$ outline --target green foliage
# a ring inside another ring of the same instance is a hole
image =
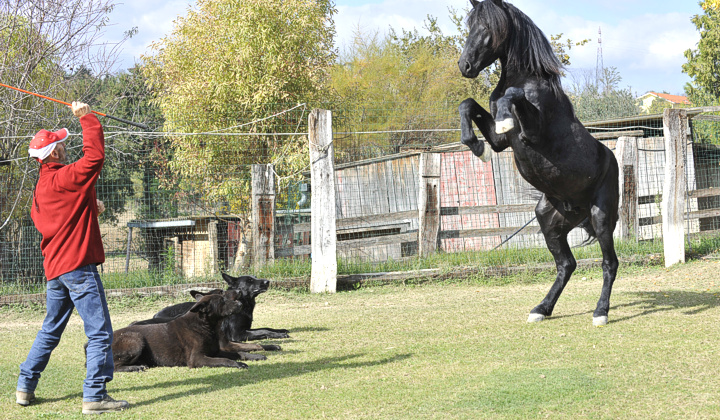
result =
[[[703,14],[693,16],[692,22],[700,32],[700,39],[697,49],[690,49],[685,51],[685,56],[688,61],[682,67],[683,72],[687,74],[693,79],[693,83],[695,87],[701,89],[716,98],[720,97],[720,10],[714,7],[708,7],[707,2],[700,2],[705,10]]]
[[[387,36],[381,37],[376,33],[356,32],[353,42],[341,54],[331,73],[331,84],[337,95],[335,109],[341,110],[336,116],[343,128],[349,131],[394,131],[384,137],[355,135],[345,139],[336,148],[336,159],[341,162],[352,159],[376,157],[383,154],[399,152],[402,148],[429,146],[457,140],[457,135],[436,130],[457,128],[457,108],[462,100],[472,97],[482,104],[486,104],[500,77],[499,63],[489,66],[475,79],[462,78],[456,63],[469,33],[463,21],[467,10],[462,13],[450,8],[450,20],[457,26],[455,35],[444,34],[433,16],[428,15],[424,23],[424,36],[416,29],[398,32],[391,28]],[[571,63],[569,52],[573,46],[586,44],[587,40],[576,43],[569,39],[562,41],[561,34],[551,37],[550,41],[556,53],[565,66]],[[346,157],[347,149],[352,149],[355,155]],[[388,108],[402,111],[391,113],[383,112]],[[363,150],[364,156],[357,156],[357,150]],[[383,110],[377,110],[378,104],[382,104]]]
[[[570,55],[569,53],[573,46],[583,46],[589,42],[590,42],[590,39],[584,39],[578,42],[575,42],[568,38],[563,41],[562,39],[563,33],[558,34],[550,36],[550,42],[553,49],[556,55],[560,60],[563,66],[568,66],[571,64],[570,59]],[[564,76],[564,72],[561,74]]]
[[[122,125],[119,129],[121,134],[106,136],[106,152],[108,156],[98,188],[98,194],[112,193],[117,203],[123,205],[128,199],[139,199],[138,217],[145,219],[154,219],[174,216],[177,211],[177,204],[172,198],[172,190],[175,185],[169,185],[169,188],[161,188],[160,181],[168,160],[172,156],[169,141],[162,137],[148,135],[122,134],[128,127]],[[127,70],[102,79],[96,96],[99,106],[111,115],[152,126],[162,126],[163,119],[159,108],[152,102],[154,95],[148,88],[140,67],[136,66]],[[103,121],[107,131],[117,127],[112,120],[107,119]],[[118,185],[123,185],[122,196],[116,190]],[[139,180],[139,192],[134,189],[135,180]],[[119,171],[123,179],[119,176],[113,177],[115,171]]]
[[[10,164],[10,160],[27,156],[27,145],[17,144],[30,141],[26,134],[37,132],[40,128],[52,128],[57,122],[50,118],[54,105],[48,101],[41,101],[29,95],[5,88],[0,89],[0,161],[6,161],[0,168],[0,182],[4,185],[0,190],[0,226],[9,218],[22,218],[31,199],[32,186],[36,176],[18,164]],[[0,67],[0,81],[11,86],[28,89],[31,85],[34,90],[50,94],[60,69],[58,56],[50,53],[45,58],[38,57],[36,51],[50,49],[52,44],[48,36],[32,25],[29,18],[20,14],[8,5],[1,5],[0,10],[0,50],[3,58]],[[35,162],[28,162],[32,168]]]
[[[718,130],[718,123],[714,121],[692,119],[692,132],[695,142],[701,143],[712,144],[720,146],[720,130]],[[697,88],[688,82],[685,87],[685,92],[687,97],[694,106],[716,106],[720,105],[720,100],[715,96],[702,88]],[[718,112],[714,112],[713,115],[718,115]]]
[[[69,93],[79,92],[67,78],[80,63],[95,74],[106,74],[117,52],[104,47],[97,42],[107,23],[107,16],[113,9],[112,0],[84,0],[62,1],[40,0],[36,1],[0,1],[0,50],[2,57],[0,68],[0,80],[5,84],[68,102],[83,98],[88,91],[83,90],[81,97],[69,97]],[[81,131],[78,122],[66,106],[9,89],[0,88],[0,159],[0,207],[0,266],[0,278],[4,280],[29,279],[43,283],[42,258],[33,254],[39,247],[36,237],[28,236],[26,219],[37,174],[37,162],[27,159],[27,146],[31,135],[41,129],[55,129],[67,126],[73,134]],[[105,217],[112,218],[116,213],[112,208]]]
[[[640,108],[629,88],[623,89],[618,87],[622,79],[615,66],[603,69],[602,78],[598,81],[588,74],[579,82],[576,81],[568,91],[568,95],[572,101],[576,114],[581,121],[594,121],[641,114]]]
[[[684,51],[688,63],[682,65],[682,71],[690,76],[694,81],[685,85],[685,92],[688,98],[694,106],[715,106],[720,104],[720,11],[717,6],[717,1],[700,1],[700,4],[704,10],[703,14],[693,16],[692,21],[700,33],[700,40],[696,49],[691,49]],[[693,133],[695,137],[695,141],[720,145],[720,137],[717,129],[717,125],[709,121],[693,121]]]
[[[332,46],[335,31],[333,23],[334,5],[330,0],[200,0],[187,16],[176,20],[172,33],[153,45],[153,55],[144,57],[144,74],[148,77],[151,89],[159,94],[156,101],[165,118],[164,129],[170,133],[193,133],[220,132],[229,127],[252,123],[247,129],[254,133],[276,133],[288,130],[287,122],[277,118],[256,121],[287,108],[288,104],[311,103],[324,99],[329,68],[336,55]],[[272,162],[293,174],[308,165],[306,145],[301,137],[245,137],[214,135],[171,136],[174,155],[168,166],[180,176],[182,189],[199,192],[203,199],[226,201],[224,211],[239,212],[248,204],[250,164]],[[220,169],[229,166],[237,168],[230,174]]]
[[[334,108],[342,110],[338,118],[348,131],[397,131],[383,138],[356,137],[342,143],[347,147],[364,150],[368,157],[397,152],[400,147],[412,145],[423,146],[455,140],[455,136],[427,131],[396,132],[402,130],[411,130],[455,128],[455,124],[448,125],[451,121],[450,115],[457,116],[457,107],[462,100],[471,96],[482,102],[487,100],[499,77],[496,66],[486,69],[477,79],[464,79],[459,72],[456,64],[464,42],[464,35],[445,35],[434,17],[428,16],[424,23],[425,35],[421,35],[416,29],[399,33],[392,29],[387,36],[357,32],[352,42],[340,56],[331,73],[331,84],[338,96]],[[452,9],[450,18],[463,30],[462,18]],[[342,146],[335,150],[339,161],[344,161]],[[394,113],[386,113],[386,109],[401,110]],[[384,110],[376,110],[381,103]]]
[[[720,8],[720,0],[705,0],[700,2],[701,7],[705,10],[711,9],[715,9],[716,10]]]

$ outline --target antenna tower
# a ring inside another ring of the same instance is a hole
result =
[[[598,45],[596,65],[596,87],[599,87],[601,80],[603,76],[603,64],[602,41],[602,36],[601,29],[599,26],[598,33]]]

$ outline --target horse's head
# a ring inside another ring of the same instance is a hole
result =
[[[502,53],[502,45],[507,37],[508,18],[503,9],[505,5],[503,0],[470,0],[473,7],[466,20],[469,32],[467,39],[458,63],[461,72],[464,77],[471,78],[477,77],[481,71],[498,59]]]
[[[469,78],[477,77],[481,71],[498,59],[503,60],[503,71],[506,65],[516,71],[526,72],[539,77],[551,79],[553,83],[559,83],[560,70],[562,65],[554,52],[550,43],[540,29],[527,16],[514,6],[501,0],[470,0],[473,7],[467,18],[469,34],[458,64],[462,75]]]

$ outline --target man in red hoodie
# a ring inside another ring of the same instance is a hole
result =
[[[72,312],[75,307],[83,321],[85,333],[88,339],[86,363],[87,375],[83,385],[82,414],[95,414],[126,409],[129,404],[125,401],[116,401],[107,395],[106,383],[112,380],[114,367],[111,347],[113,332],[103,287],[96,266],[104,262],[105,258],[98,220],[98,211],[105,209],[96,197],[95,186],[104,162],[104,135],[100,122],[86,103],[72,102],[72,113],[79,118],[83,132],[83,158],[66,166],[67,157],[64,144],[69,132],[65,128],[55,132],[40,130],[30,143],[29,154],[40,162],[39,177],[35,190],[31,213],[35,226],[42,235],[41,245],[47,282],[47,315],[25,361],[21,364],[16,394],[16,403],[26,406],[35,400],[34,391],[54,349],[58,344]]]

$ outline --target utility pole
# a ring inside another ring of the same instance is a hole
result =
[[[598,46],[596,64],[596,86],[599,90],[601,81],[603,77],[603,73],[604,71],[603,66],[602,39],[601,27],[599,27],[598,32]]]

